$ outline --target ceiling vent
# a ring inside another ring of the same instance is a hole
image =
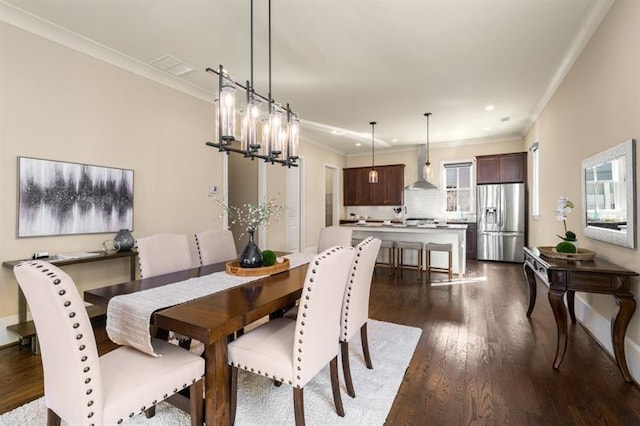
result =
[[[194,68],[187,64],[181,61],[175,57],[170,55],[165,55],[154,60],[150,62],[150,66],[151,65],[162,70],[170,73],[176,76],[180,76],[194,70]]]

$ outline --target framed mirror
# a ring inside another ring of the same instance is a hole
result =
[[[582,165],[582,204],[584,236],[609,243],[631,248],[635,248],[636,240],[636,218],[635,157],[635,140],[631,139],[583,160]]]

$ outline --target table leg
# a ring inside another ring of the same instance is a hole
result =
[[[205,423],[207,426],[220,425],[230,425],[230,370],[228,366],[227,345],[227,340],[224,338],[206,346],[205,353],[205,399],[204,403],[205,407]]]
[[[553,364],[553,368],[558,369],[563,360],[565,354],[567,343],[567,317],[564,304],[564,290],[560,290],[550,289],[548,295],[549,301],[554,314],[557,326],[557,346],[556,355]]]
[[[575,309],[575,291],[569,290],[567,292],[567,304],[570,318],[571,318],[572,323],[576,324]]]
[[[529,303],[526,315],[528,317],[530,317],[533,311],[536,302],[537,292],[534,270],[526,262],[523,266],[523,269],[525,276],[529,289]]]
[[[130,259],[130,279],[131,281],[135,281],[136,277],[136,272],[137,260],[135,256],[131,256]]]
[[[626,382],[632,382],[633,380],[630,374],[627,366],[624,345],[626,331],[631,318],[635,312],[636,304],[633,296],[619,296],[615,295],[614,297],[619,307],[618,312],[612,325],[612,340],[615,358],[619,369],[623,377]]]

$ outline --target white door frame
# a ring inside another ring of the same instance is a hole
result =
[[[333,173],[332,180],[332,225],[339,225],[339,218],[339,175],[340,167],[330,164],[324,163],[324,169],[323,200],[323,208],[324,214],[323,218],[326,218],[326,197],[327,193],[326,182],[326,173],[328,173],[330,168],[332,175]]]

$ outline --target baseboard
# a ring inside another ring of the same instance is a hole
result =
[[[11,315],[13,316],[4,317],[0,318],[0,348],[18,342],[18,336],[11,332],[7,330],[7,326],[15,324],[18,322],[18,315]]]
[[[611,321],[600,314],[576,292],[575,303],[575,310],[576,318],[592,335],[609,354],[614,357],[611,334]],[[625,337],[625,352],[628,368],[633,379],[638,384],[640,384],[640,345],[634,342],[629,337]]]

